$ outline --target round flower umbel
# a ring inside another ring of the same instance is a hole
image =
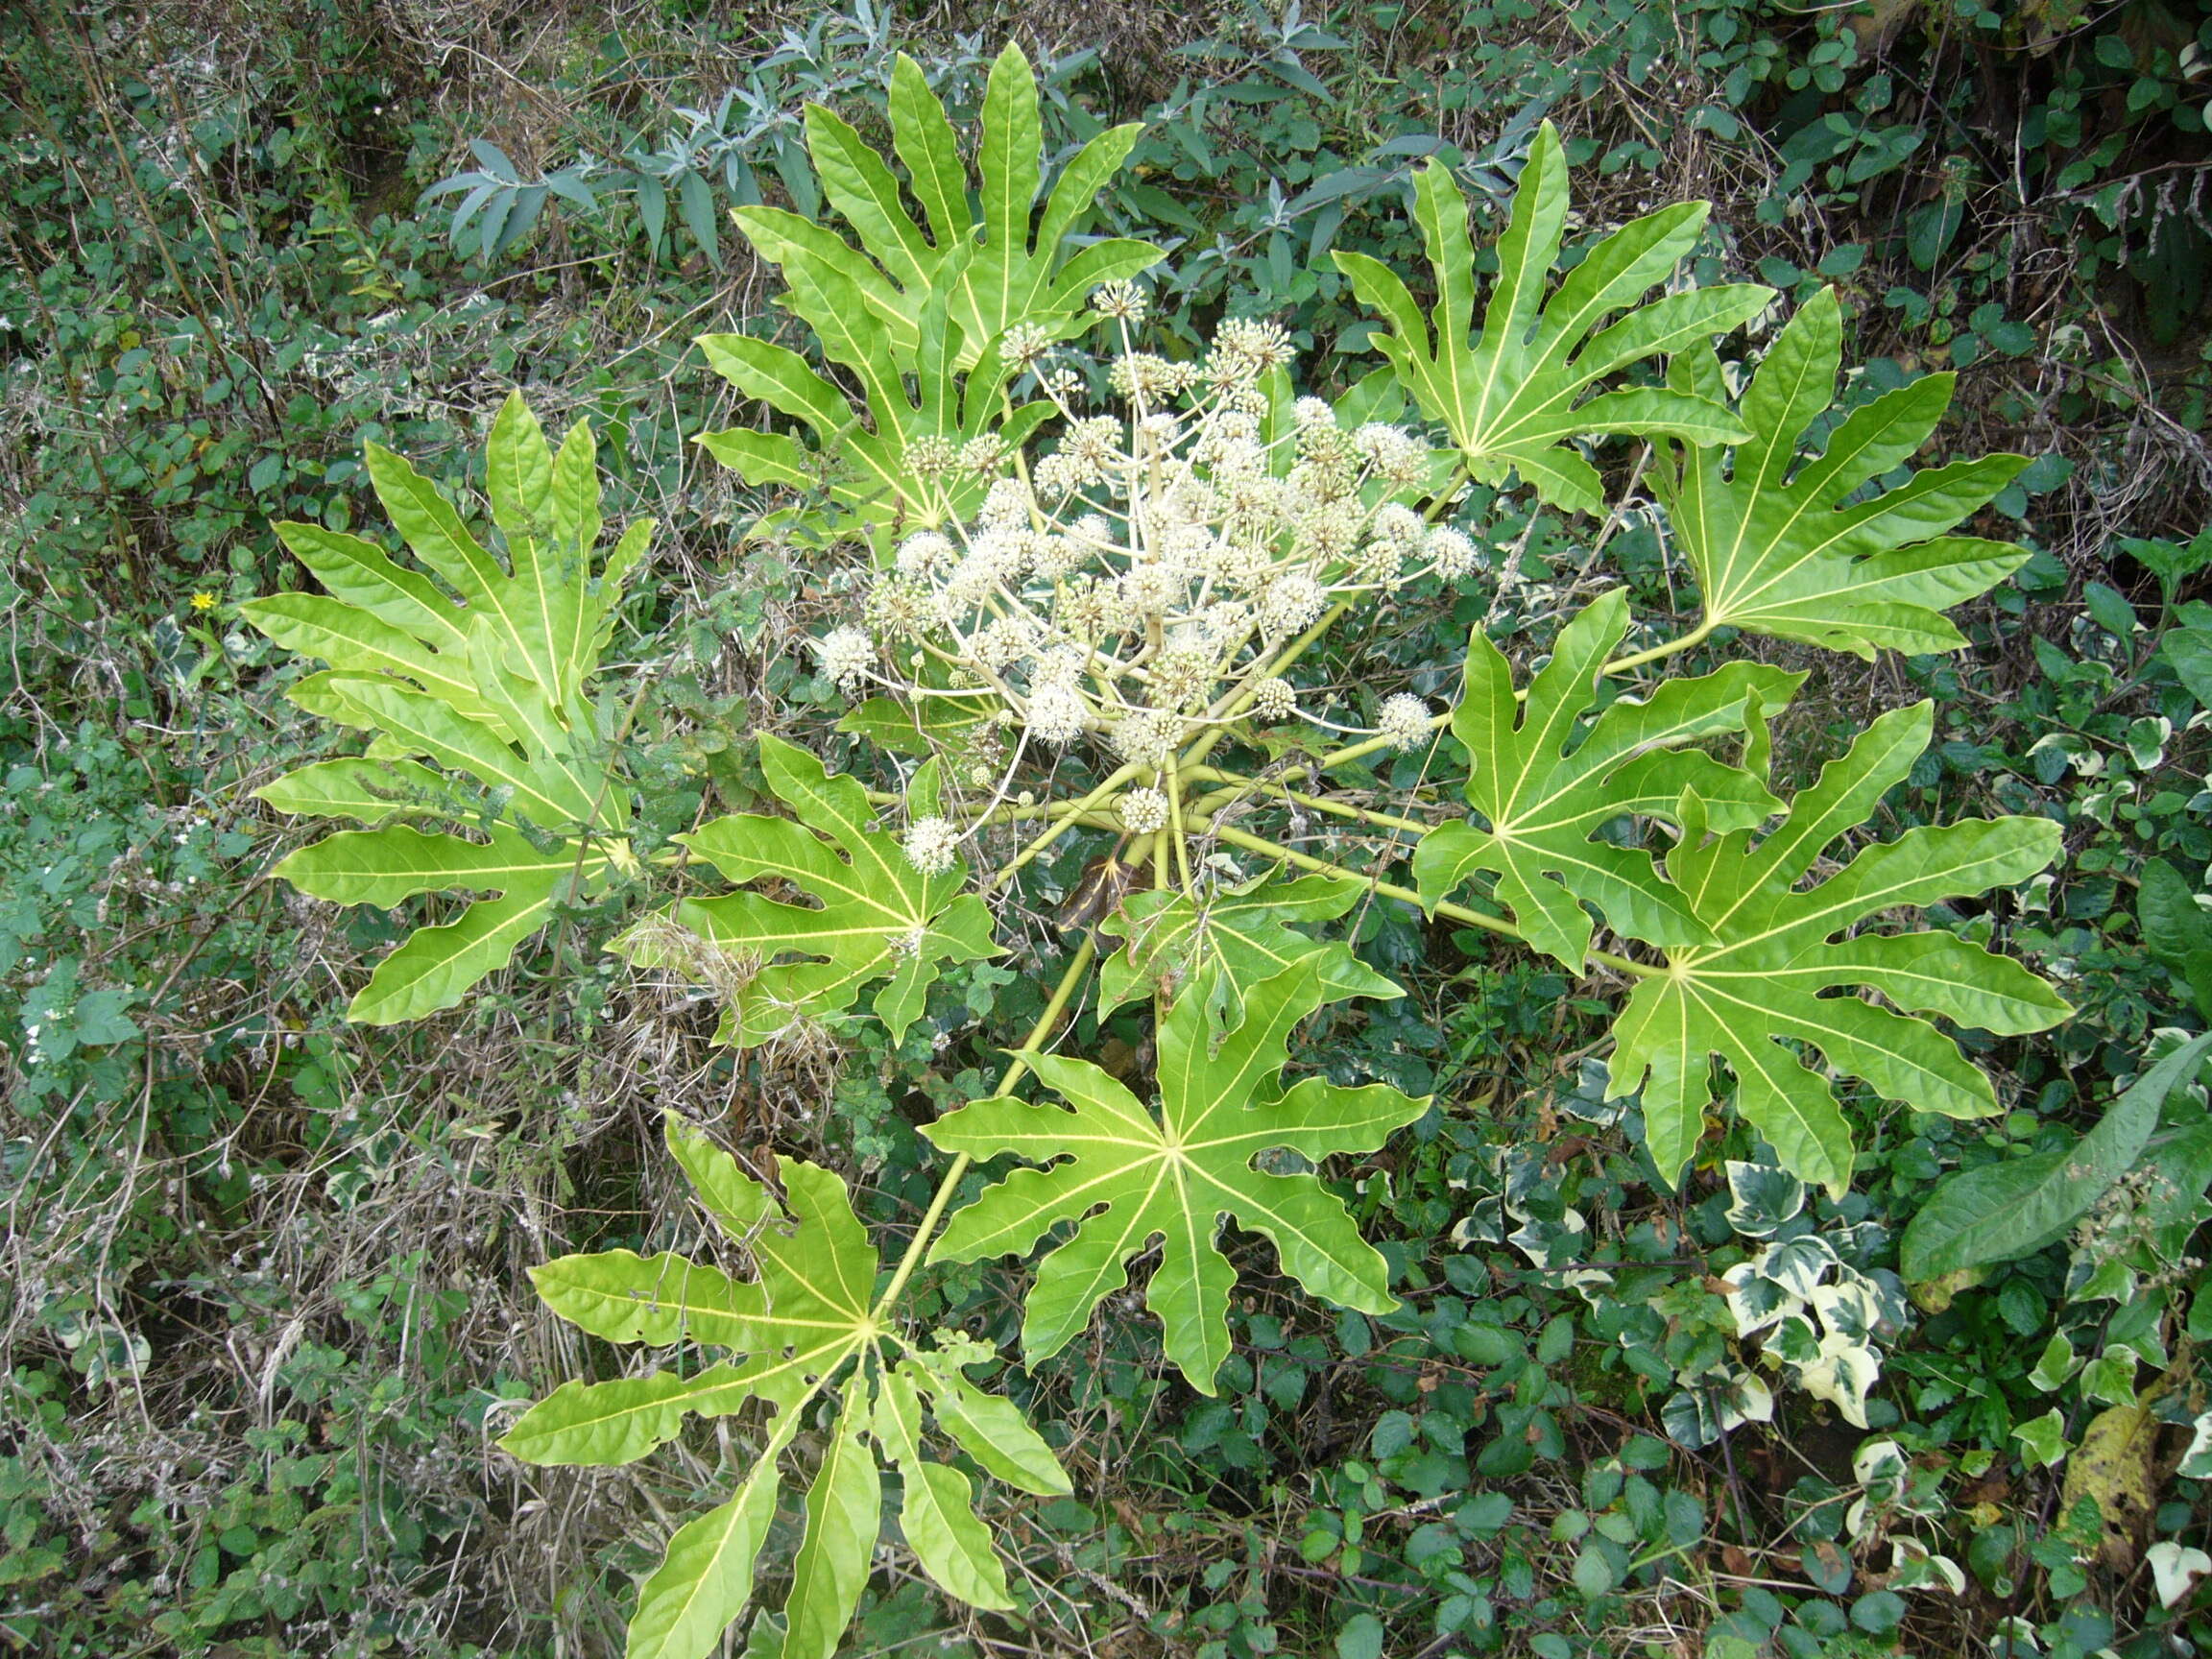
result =
[[[1382,598],[1419,577],[1467,578],[1479,563],[1463,534],[1431,527],[1413,505],[1434,488],[1430,448],[1414,435],[1383,422],[1343,423],[1327,401],[1288,394],[1292,341],[1278,325],[1240,318],[1222,323],[1203,359],[1171,360],[1130,346],[1145,306],[1141,290],[1120,282],[1094,298],[1099,324],[1119,337],[1104,376],[1118,406],[1110,414],[1075,406],[1072,390],[1084,382],[1051,341],[1025,335],[1008,344],[1064,418],[1037,454],[958,455],[959,466],[1002,464],[974,520],[909,535],[876,581],[865,611],[874,637],[844,627],[817,643],[824,674],[850,691],[871,682],[953,715],[979,716],[1006,732],[1009,768],[1092,738],[1140,790],[1120,801],[1119,822],[1136,834],[1166,824],[1176,763],[1189,746],[1243,721],[1281,722],[1304,717],[1284,668],[1341,605]],[[1428,736],[1428,709],[1403,695],[1384,703],[1382,734],[1403,749]]]

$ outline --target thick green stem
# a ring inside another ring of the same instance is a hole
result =
[[[1714,631],[1718,624],[1707,620],[1688,634],[1676,638],[1608,662],[1599,669],[1600,675],[1621,675],[1702,643]]]
[[[958,1186],[973,1162],[970,1154],[960,1153],[950,1166],[890,1281],[872,1310],[871,1318],[879,1324],[898,1302],[931,1241]],[[1095,932],[1088,931],[1022,1048],[1034,1051],[1049,1037],[1084,978],[1095,954]],[[1001,1078],[994,1094],[1005,1094],[1028,1070],[1025,1060],[1017,1056]]]
[[[1525,941],[1525,934],[1513,924],[1449,902],[1430,905],[1418,892],[1324,859],[1306,854],[1229,827],[1214,825],[1209,832],[1224,842],[1284,861],[1295,867],[1362,882],[1378,895],[1401,900],[1430,913],[1471,925],[1511,940]],[[1593,949],[1587,952],[1587,961],[1639,977],[1662,976],[1669,970]]]
[[[1232,793],[1262,792],[1303,806],[1374,826],[1424,834],[1433,828],[1431,824],[1377,811],[1322,797],[1313,796],[1274,781],[1243,776],[1209,766],[1187,771],[1181,776],[1192,782],[1213,782],[1229,785]]]
[[[1134,761],[1122,765],[1086,796],[1066,809],[1066,814],[1025,847],[983,885],[985,891],[1000,886],[1024,865],[1046,851],[1058,838],[1134,777],[1140,769]]]

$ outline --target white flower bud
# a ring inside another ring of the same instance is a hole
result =
[[[1281,721],[1296,712],[1295,689],[1288,681],[1280,677],[1269,677],[1260,681],[1253,688],[1253,711],[1262,720],[1270,722]]]
[[[1119,816],[1125,828],[1133,834],[1149,834],[1163,828],[1169,819],[1169,805],[1166,796],[1159,790],[1149,787],[1139,787],[1130,790],[1122,796],[1118,805]]]
[[[874,664],[876,656],[874,643],[864,630],[848,626],[835,629],[814,644],[823,674],[843,690],[850,691],[865,678]]]
[[[957,858],[958,834],[950,821],[940,816],[928,816],[914,821],[908,829],[903,843],[905,854],[910,864],[923,875],[936,875],[951,869]]]
[[[1447,581],[1458,581],[1473,573],[1478,566],[1479,558],[1475,543],[1462,532],[1450,526],[1438,526],[1428,532],[1426,552],[1437,574]]]
[[[1396,752],[1407,752],[1425,743],[1430,735],[1430,711],[1424,700],[1409,694],[1399,692],[1385,699],[1379,712],[1379,733]]]

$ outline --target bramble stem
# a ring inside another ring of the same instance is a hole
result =
[[[941,1180],[933,1198],[889,1282],[870,1314],[878,1323],[898,1302],[930,1242],[958,1186],[973,1162],[969,1153],[958,1154]],[[1082,943],[1064,973],[1052,996],[1022,1046],[1024,1051],[1034,1050],[1045,1042],[1065,1012],[1096,954],[1096,932],[1087,929]],[[1017,1055],[993,1094],[1001,1096],[1029,1070],[1025,1060]]]

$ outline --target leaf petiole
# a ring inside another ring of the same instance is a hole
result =
[[[963,1152],[950,1165],[919,1226],[872,1311],[871,1318],[880,1326],[900,1298],[933,1238],[961,1181],[974,1160]],[[1039,1050],[1059,1022],[1088,972],[1096,951],[1096,934],[1087,929],[1083,941],[1021,1048],[1021,1053]],[[1025,1060],[1016,1056],[993,1094],[1003,1095],[1030,1070]]]

